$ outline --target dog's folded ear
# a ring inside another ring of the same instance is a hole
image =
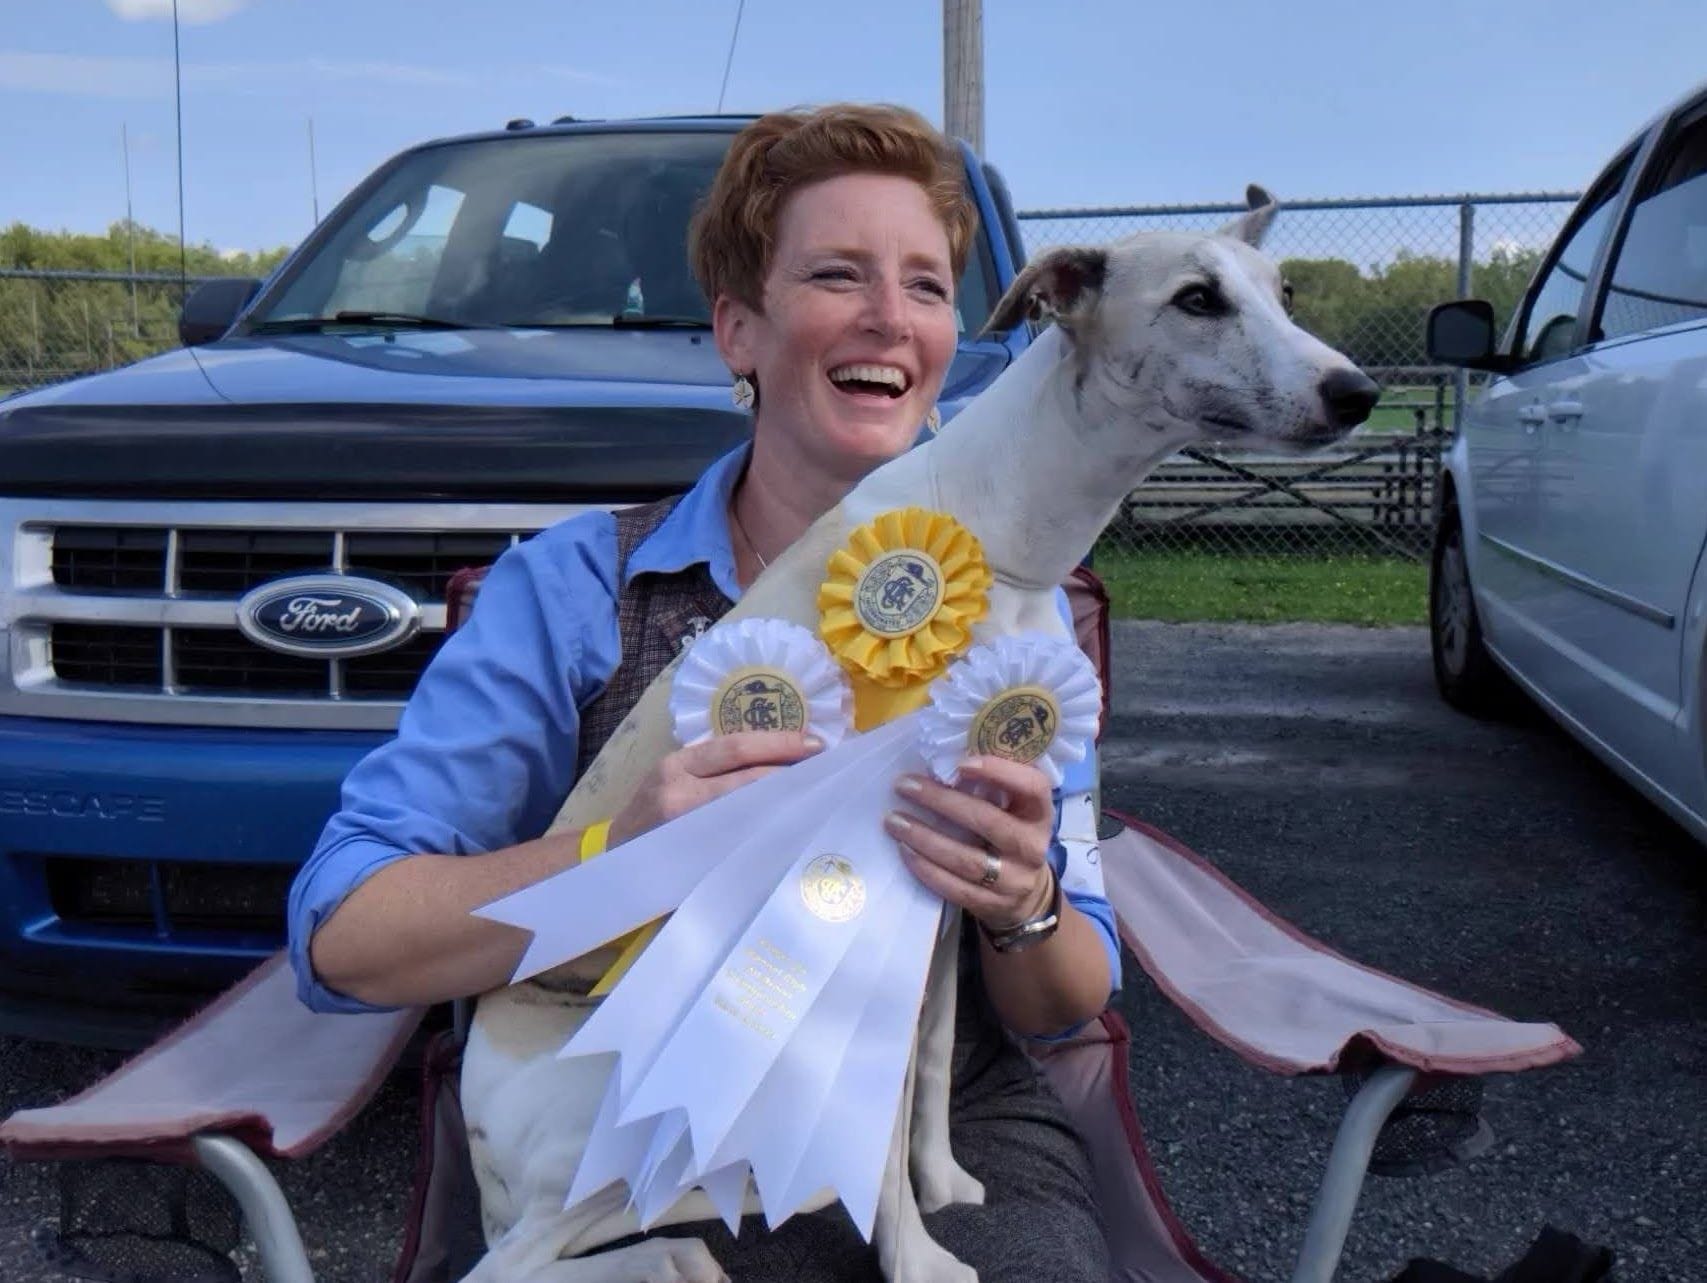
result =
[[[1219,229],[1217,234],[1240,240],[1254,247],[1259,247],[1280,208],[1274,197],[1264,188],[1256,184],[1247,186],[1246,197],[1248,212],[1239,216]]]
[[[1108,254],[1102,247],[1053,247],[1026,266],[995,307],[983,333],[1008,330],[1022,321],[1052,318],[1071,334],[1094,310],[1106,277]]]

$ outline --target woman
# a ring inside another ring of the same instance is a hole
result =
[[[760,118],[737,137],[690,235],[694,271],[712,304],[715,341],[736,378],[736,401],[754,408],[754,441],[717,462],[681,501],[572,519],[511,551],[492,568],[470,623],[446,644],[406,709],[396,739],[361,762],[346,781],[343,805],[292,890],[291,947],[304,1002],[336,1011],[434,1003],[506,984],[526,944],[521,932],[471,916],[472,909],[578,862],[585,834],[539,838],[581,771],[691,629],[719,616],[780,552],[874,468],[908,449],[931,412],[958,338],[953,292],[977,227],[957,151],[912,111],[849,106]],[[951,1207],[926,1219],[933,1236],[984,1279],[1105,1277],[1083,1155],[1053,1100],[1004,1032],[1053,1035],[1100,1012],[1118,973],[1111,914],[1100,896],[1068,893],[1055,933],[1019,952],[998,947],[1006,931],[1040,917],[1056,899],[1062,852],[1055,840],[1056,804],[1040,770],[993,759],[968,768],[1012,799],[1005,808],[915,777],[897,785],[909,800],[942,818],[941,826],[891,815],[890,827],[913,874],[980,924],[968,937],[955,1068],[953,1143],[961,1163],[987,1184],[987,1205]],[[808,736],[755,731],[675,751],[655,767],[604,837],[613,846],[818,749]],[[876,1279],[876,1263],[843,1212],[834,1208],[734,1242],[720,1226],[695,1226],[725,1269],[745,1283],[773,1278]]]

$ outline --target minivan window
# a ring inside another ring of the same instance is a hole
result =
[[[1596,337],[1610,339],[1707,317],[1707,116],[1685,129],[1664,151],[1654,172],[1659,176],[1634,209],[1610,276]]]
[[[1598,186],[1589,207],[1551,265],[1530,306],[1515,353],[1526,363],[1550,360],[1568,353],[1573,346],[1575,326],[1594,260],[1610,228],[1611,217],[1628,165],[1627,161]]]

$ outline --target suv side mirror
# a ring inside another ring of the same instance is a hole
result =
[[[1514,368],[1510,358],[1498,351],[1492,304],[1484,300],[1472,299],[1443,303],[1432,308],[1427,318],[1426,347],[1431,359],[1442,364],[1471,369],[1501,372]]]
[[[229,278],[204,282],[187,296],[179,319],[178,330],[181,342],[188,347],[212,342],[225,334],[259,291],[262,282],[249,278]]]

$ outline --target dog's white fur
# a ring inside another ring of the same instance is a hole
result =
[[[952,513],[978,536],[996,577],[979,640],[1022,631],[1062,632],[1053,594],[1133,488],[1155,465],[1184,445],[1249,436],[1270,448],[1321,445],[1347,430],[1323,399],[1325,378],[1372,390],[1347,360],[1291,323],[1278,270],[1255,250],[1276,209],[1270,197],[1253,186],[1249,212],[1218,234],[1145,233],[1105,249],[1053,249],[1028,266],[998,308],[991,328],[1005,328],[1033,307],[1057,322],[934,440],[873,472],[760,576],[728,618],[768,615],[815,627],[817,588],[827,559],[852,528],[889,509],[914,505]],[[608,950],[531,981],[487,994],[478,1006],[464,1060],[462,1093],[490,1251],[470,1280],[543,1283],[642,1283],[670,1278],[709,1283],[723,1274],[698,1240],[652,1240],[599,1255],[593,1249],[639,1230],[620,1184],[567,1212],[562,1204],[606,1084],[602,1064],[555,1058],[592,1009],[585,992],[610,959]],[[874,1236],[880,1263],[890,1283],[975,1283],[975,1273],[929,1240],[919,1214],[956,1201],[981,1201],[982,1191],[948,1151],[948,1064],[952,1047],[956,956],[952,937],[938,946],[885,1177]],[[673,667],[650,687],[567,800],[552,829],[576,828],[617,812],[650,765],[675,748],[665,701]],[[714,1218],[710,1203],[696,1192],[671,1209],[662,1225]]]

